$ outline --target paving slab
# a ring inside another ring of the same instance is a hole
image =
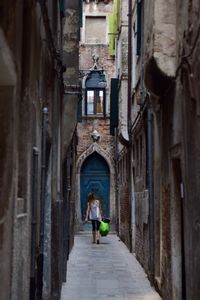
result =
[[[61,300],[113,300],[161,300],[161,298],[157,292],[151,287],[148,279],[143,269],[136,259],[129,251],[122,241],[114,234],[110,234],[106,237],[103,237],[99,245],[91,243],[91,234],[87,233],[83,233],[75,236],[74,246],[70,255],[67,267],[67,282],[63,284]]]

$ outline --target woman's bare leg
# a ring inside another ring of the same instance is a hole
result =
[[[93,241],[94,244],[96,241],[96,231],[92,231]]]
[[[99,245],[100,235],[99,230],[96,231],[96,236],[97,242]]]

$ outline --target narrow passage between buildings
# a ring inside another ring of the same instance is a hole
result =
[[[151,287],[145,273],[133,254],[130,253],[122,241],[114,234],[110,234],[106,237],[101,238],[100,245],[92,244],[91,239],[91,235],[87,233],[83,233],[75,236],[75,243],[69,258],[67,273],[67,281],[63,286],[61,300],[88,300],[92,299],[101,300],[111,299],[120,300],[159,300],[161,299],[157,292]]]

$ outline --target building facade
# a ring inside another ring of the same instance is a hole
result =
[[[199,155],[198,128],[199,124],[198,115],[198,109],[199,95],[197,86],[199,85],[198,73],[199,63],[198,55],[199,51],[199,28],[196,21],[199,9],[198,1],[143,1],[130,1],[127,12],[129,16],[128,24],[128,96],[124,95],[124,103],[128,109],[126,124],[128,135],[128,145],[123,147],[124,159],[129,165],[123,169],[128,176],[127,193],[129,197],[128,205],[130,219],[128,232],[130,238],[125,241],[127,246],[135,252],[138,259],[146,271],[151,281],[157,288],[164,299],[198,299],[200,293],[198,272],[200,267],[198,250],[200,241],[198,236],[199,202],[194,195],[198,195],[198,173]],[[119,218],[119,228],[123,226],[123,221]],[[120,127],[118,127],[119,140],[121,144],[120,135]],[[120,105],[119,115],[122,113]],[[117,210],[121,211],[121,204]],[[117,36],[120,37],[120,29]],[[118,148],[122,147],[119,143]]]
[[[92,192],[98,197],[102,204],[104,215],[111,218],[112,224],[115,224],[115,190],[116,186],[115,175],[114,138],[110,134],[110,81],[113,76],[115,69],[113,57],[109,52],[109,16],[112,12],[112,1],[83,1],[83,24],[79,49],[80,53],[80,73],[82,88],[82,100],[80,105],[81,119],[77,126],[78,145],[77,150],[77,166],[76,189],[77,193],[76,197],[77,201],[76,206],[76,224],[79,229],[84,219],[87,205],[87,196],[89,192]]]
[[[68,230],[72,228],[73,218],[73,202],[74,192],[71,184],[74,172],[76,141],[75,129],[78,100],[77,94],[73,95],[71,85],[78,85],[78,54],[79,32],[79,1],[21,1],[1,1],[0,8],[0,110],[1,133],[0,144],[1,173],[0,178],[1,185],[0,218],[0,299],[60,299],[61,284],[65,279],[66,270],[62,266],[67,260],[66,249],[70,249],[73,242],[73,231]],[[63,213],[63,207],[68,213],[67,223]],[[73,74],[70,78],[73,82],[68,81],[70,69]],[[68,64],[72,59],[74,63],[73,68]],[[73,112],[69,111],[68,105],[73,108]]]
[[[129,164],[128,149],[129,142],[127,117],[128,111],[128,101],[127,103],[128,95],[128,12],[128,1],[118,1],[118,0],[114,2],[113,16],[114,15],[115,20],[116,18],[114,32],[115,56],[116,76],[118,80],[118,128],[116,127],[115,131],[117,147],[116,146],[117,167],[116,165],[118,175],[117,180],[117,213],[118,215],[117,230],[121,239],[131,249],[131,234],[130,230],[131,226],[131,206],[129,196],[129,173],[127,172]],[[114,113],[112,110],[112,114]]]

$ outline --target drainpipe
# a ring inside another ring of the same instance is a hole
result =
[[[64,191],[63,210],[63,214],[64,218],[63,223],[63,266],[62,270],[63,274],[62,280],[63,278],[63,282],[66,282],[67,268],[67,262],[69,258],[70,246],[70,203],[71,183],[71,159],[72,161],[71,152],[72,150],[70,145],[67,155],[66,160],[64,164],[65,168],[64,173],[64,179],[65,177],[64,184]]]
[[[66,158],[66,159],[64,163],[63,179],[64,177],[63,186],[63,234],[62,232],[63,238],[63,259],[62,274],[62,278],[63,282],[66,282],[67,269],[68,251],[68,216],[67,214],[68,210],[67,203],[69,198],[68,185],[67,172],[68,174],[67,168],[68,170],[68,158]]]
[[[132,142],[131,128],[132,120],[131,116],[132,106],[132,93],[131,95],[132,89],[132,0],[129,0],[128,15],[128,102],[127,100],[128,110],[127,114],[128,122],[128,128],[129,142],[128,151],[129,171],[128,169],[129,177],[129,188],[128,186],[129,192],[129,205],[130,209],[129,216],[129,227],[130,247],[130,252],[132,252],[132,162],[131,150]]]
[[[132,102],[131,99],[132,81],[132,0],[129,0],[129,4],[128,19],[128,128],[129,138],[131,138],[131,106]]]
[[[38,148],[34,146],[33,151],[33,168],[32,187],[31,206],[31,267],[30,276],[30,300],[35,300],[35,292],[36,286],[35,281],[36,283],[35,276],[35,267],[36,247],[36,220],[37,204],[37,200],[38,180]]]
[[[43,282],[43,271],[44,251],[44,210],[45,196],[46,176],[46,152],[47,132],[47,126],[48,110],[45,106],[45,108],[43,108],[42,131],[42,139],[41,160],[41,190],[40,211],[40,231],[39,252],[39,258],[38,265],[39,263],[38,270],[39,274],[38,290],[38,294],[39,300],[42,300]]]
[[[69,259],[70,245],[70,234],[71,230],[70,225],[70,206],[71,182],[71,178],[72,174],[71,173],[72,155],[72,149],[70,145],[70,148],[67,159],[67,213],[66,217],[67,221],[67,228],[66,226],[67,232],[66,231],[67,239],[67,260]]]
[[[149,263],[150,277],[150,281],[153,282],[154,278],[154,242],[155,244],[154,237],[154,212],[153,191],[153,117],[150,106],[147,109],[147,185],[149,193],[149,258],[150,256]]]
[[[114,137],[115,143],[115,188],[116,206],[116,211],[115,216],[116,220],[115,224],[116,226],[116,230],[119,237],[120,232],[119,227],[119,220],[120,216],[119,207],[119,178],[118,157],[119,153],[118,146],[118,141],[117,136],[118,138],[118,132],[116,126],[115,129],[115,133]]]

